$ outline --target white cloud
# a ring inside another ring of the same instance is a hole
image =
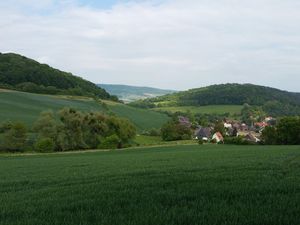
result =
[[[17,5],[26,4],[26,8],[31,8],[30,13],[8,3],[0,3],[0,51],[7,52],[17,52],[50,64],[55,67],[72,72],[98,83],[124,83],[140,85],[152,85],[165,88],[182,89],[207,85],[215,83],[234,82],[246,82],[272,86],[295,91],[300,91],[299,85],[300,81],[300,13],[300,3],[296,0],[247,0],[243,1],[231,0],[210,1],[206,0],[179,0],[159,2],[134,2],[116,5],[110,9],[103,9],[80,6],[73,1],[64,1],[63,4],[53,0],[40,1],[32,0],[28,1],[14,0]]]

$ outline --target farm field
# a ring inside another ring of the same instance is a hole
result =
[[[124,225],[156,224],[161,225],[175,224],[180,225],[240,224],[247,225],[266,224],[270,225],[293,224],[299,224],[300,198],[300,146],[264,146],[192,145],[190,146],[156,147],[104,152],[48,154],[38,155],[0,155],[0,225],[14,225],[19,224],[34,225],[38,224],[49,225],[79,224]]]
[[[208,106],[185,106],[167,107],[163,107],[155,108],[152,110],[158,111],[175,113],[176,112],[190,112],[194,114],[221,114],[228,113],[232,115],[236,114],[240,114],[243,106],[237,105],[212,105]]]
[[[106,101],[108,108],[107,110],[101,103],[97,102],[90,98],[82,97],[60,96],[44,95],[20,92],[3,90],[0,90],[0,121],[10,120],[15,121],[20,121],[30,125],[36,120],[41,112],[50,109],[54,111],[58,111],[64,107],[71,107],[83,111],[110,111],[121,117],[129,118],[137,127],[139,131],[154,128],[159,128],[169,119],[166,115],[148,110],[138,109],[117,103],[111,103]]]
[[[179,145],[194,144],[198,144],[198,141],[193,139],[191,140],[186,140],[168,141],[163,141],[161,137],[157,136],[151,136],[141,135],[137,135],[134,140],[137,145],[142,146],[151,146],[166,145],[170,146],[171,145]]]

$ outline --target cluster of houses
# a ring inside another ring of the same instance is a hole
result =
[[[266,117],[263,121],[254,123],[250,127],[246,124],[236,120],[230,120],[226,119],[222,121],[224,125],[225,135],[229,137],[241,137],[245,140],[249,142],[255,143],[259,143],[261,140],[261,135],[263,130],[268,126],[272,126],[276,124],[276,119],[271,117]],[[214,126],[206,127],[197,126],[194,130],[194,139],[201,140],[207,142],[224,143],[224,139],[223,135],[219,132],[214,132]],[[183,125],[191,128],[192,126],[188,118],[184,117],[179,117],[179,122]]]

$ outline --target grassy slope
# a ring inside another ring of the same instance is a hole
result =
[[[160,146],[165,145],[163,146],[180,145],[189,145],[198,144],[197,140],[187,140],[169,141],[163,141],[161,137],[157,136],[153,136],[137,135],[135,139],[135,143],[140,146]]]
[[[300,198],[300,146],[289,147],[285,146],[276,146],[272,147],[264,146],[183,146],[107,152],[10,157],[0,157],[0,225],[28,224],[58,225],[69,224],[134,225],[147,224],[166,225],[171,224],[184,225],[237,224],[250,225],[267,224],[271,225],[292,224],[299,224]]]
[[[232,115],[235,114],[240,114],[241,112],[242,106],[236,105],[211,105],[209,106],[190,106],[166,107],[154,108],[155,111],[160,111],[165,112],[165,111],[173,113],[178,112],[190,112],[194,114],[199,114],[197,113],[206,114],[221,114],[228,113]]]
[[[25,122],[29,125],[33,123],[42,111],[51,109],[55,111],[59,110],[64,107],[71,107],[85,111],[105,111],[102,105],[89,98],[77,97],[67,97],[57,96],[41,95],[28,93],[9,91],[2,91],[0,93],[0,121],[8,120],[9,119],[14,121],[16,120]],[[119,116],[124,117],[129,119],[141,130],[153,128],[158,128],[169,119],[166,115],[150,111],[133,108],[122,104],[114,103],[108,104],[109,109]]]

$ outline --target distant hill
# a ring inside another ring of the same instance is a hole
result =
[[[132,106],[144,108],[182,107],[191,106],[197,107],[198,106],[221,105],[242,105],[246,103],[255,106],[261,106],[268,113],[275,115],[300,115],[300,93],[295,93],[284,91],[278,89],[250,84],[223,84],[219,85],[214,85],[206,87],[188,90],[151,99],[142,100],[131,103]]]
[[[72,74],[55,69],[47,65],[38,63],[38,62],[20,55],[11,53],[5,54],[0,54],[0,87],[18,90],[28,92],[50,94],[63,94],[96,97],[104,99],[114,99],[105,90],[90,82]]]
[[[121,100],[125,102],[130,102],[138,100],[143,99],[151,98],[168,94],[176,92],[173,90],[166,90],[149,87],[143,87],[133,86],[123,85],[103,84],[99,84],[98,86],[104,89],[109,93],[116,96]]]

